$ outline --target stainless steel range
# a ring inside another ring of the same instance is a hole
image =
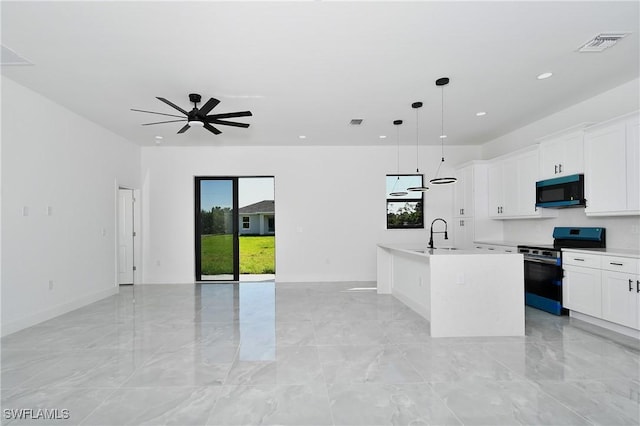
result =
[[[522,253],[524,258],[525,304],[558,315],[568,312],[562,307],[562,280],[563,276],[561,248],[606,248],[606,228],[584,227],[555,227],[553,233],[554,245],[518,245],[518,253]]]

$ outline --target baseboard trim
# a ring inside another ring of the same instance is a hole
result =
[[[87,305],[110,296],[117,294],[119,290],[118,286],[109,289],[89,294],[70,302],[65,303],[19,319],[15,321],[4,323],[2,325],[1,335],[5,336],[38,324]]]
[[[640,340],[640,330],[637,330],[594,317],[574,311],[570,311],[570,317],[580,320],[593,325],[621,334],[628,337],[634,338]]]

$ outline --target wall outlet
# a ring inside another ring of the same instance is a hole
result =
[[[52,216],[53,212],[53,210],[52,206],[47,206],[46,209],[46,215],[48,216]]]
[[[54,281],[53,280],[49,280],[48,282],[49,290],[53,290],[54,285]]]
[[[460,285],[464,285],[465,283],[465,277],[464,273],[458,273],[456,276],[456,284]]]
[[[22,211],[22,216],[26,217],[27,216],[29,215],[29,207],[27,206],[23,206]]]
[[[632,225],[631,228],[631,233],[634,234],[639,234],[640,230],[640,226],[638,225]]]

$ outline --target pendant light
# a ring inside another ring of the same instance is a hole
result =
[[[436,80],[435,85],[442,88],[441,95],[441,132],[440,136],[441,142],[441,153],[442,157],[434,178],[430,180],[430,184],[438,185],[455,183],[458,180],[454,177],[439,177],[439,174],[441,167],[445,160],[444,153],[444,139],[446,138],[446,134],[444,132],[444,88],[450,81],[448,77],[444,77]]]
[[[416,174],[420,174],[418,165],[419,163],[418,147],[419,137],[418,113],[418,109],[423,106],[423,102],[412,102],[412,107],[416,112]],[[429,188],[424,186],[413,187],[407,188],[408,191],[417,192],[424,192],[429,190]]]
[[[396,188],[400,180],[399,161],[400,150],[399,145],[399,133],[400,125],[404,122],[401,120],[394,120],[393,123],[397,129],[397,178],[392,190],[389,194],[391,196],[404,196],[408,194],[408,192],[399,190],[400,191],[396,191]]]

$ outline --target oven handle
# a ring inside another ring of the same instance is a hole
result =
[[[547,264],[551,265],[558,266],[558,263],[559,259],[547,259],[529,258],[525,257],[524,260],[526,262],[531,262],[536,263]]]

